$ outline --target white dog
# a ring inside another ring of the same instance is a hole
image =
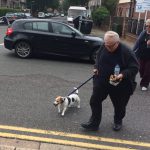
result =
[[[76,89],[75,93],[72,94],[66,97],[64,97],[58,96],[55,100],[53,104],[56,106],[58,106],[58,113],[61,113],[61,116],[64,116],[65,112],[67,108],[73,106],[76,102],[77,104],[77,108],[80,108],[80,99],[78,95],[78,89],[77,88],[73,88]],[[62,113],[61,112],[61,106],[63,106]]]

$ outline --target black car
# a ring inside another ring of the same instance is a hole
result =
[[[91,61],[95,61],[96,53],[96,52],[102,44],[102,39],[98,37],[88,36],[84,35],[76,29],[64,23],[47,19],[20,19],[13,22],[13,23],[7,30],[6,35],[4,38],[4,42],[5,48],[6,48],[10,50],[16,49],[15,50],[16,55],[22,58],[27,58],[31,56],[35,53],[42,53],[62,55],[66,55],[74,57],[89,57]]]

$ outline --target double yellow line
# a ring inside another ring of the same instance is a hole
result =
[[[124,140],[108,138],[106,138],[95,136],[90,136],[78,134],[74,134],[70,133],[60,132],[48,130],[44,130],[28,128],[11,126],[1,125],[0,124],[0,129],[7,130],[17,131],[24,132],[40,134],[47,135],[53,135],[57,136],[73,138],[90,140],[102,142],[106,142],[111,143],[128,145],[144,147],[150,148],[150,143],[141,142]],[[109,146],[104,145],[87,143],[81,142],[76,142],[68,140],[64,140],[51,138],[40,137],[36,136],[32,136],[20,134],[14,134],[10,133],[0,132],[0,135],[1,137],[16,138],[24,140],[30,140],[35,141],[52,143],[59,144],[75,146],[89,148],[96,149],[113,150],[127,150],[128,148],[119,147]],[[131,149],[130,147],[130,150],[137,150],[135,149]]]

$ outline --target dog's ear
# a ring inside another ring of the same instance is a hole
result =
[[[57,96],[56,99],[56,100],[61,99],[61,96]]]

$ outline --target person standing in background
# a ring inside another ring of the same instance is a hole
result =
[[[140,82],[141,90],[143,91],[147,91],[150,81],[150,19],[147,19],[145,25],[145,30],[141,32],[141,33],[138,38],[133,48],[133,52],[134,50],[139,61],[140,67],[139,71],[140,73],[141,80]]]

